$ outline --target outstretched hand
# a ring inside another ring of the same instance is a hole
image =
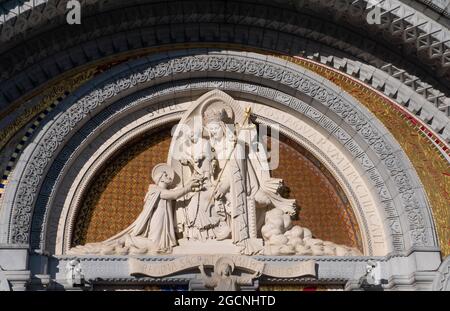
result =
[[[188,189],[195,192],[200,190],[202,183],[201,179],[195,178],[194,178],[190,180],[187,185]]]

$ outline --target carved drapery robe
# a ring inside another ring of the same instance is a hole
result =
[[[162,252],[170,252],[173,246],[177,245],[174,229],[174,224],[172,206],[172,202],[169,200],[160,199],[161,190],[155,185],[150,185],[144,201],[145,202],[143,210],[137,219],[127,228],[115,236],[107,240],[107,242],[113,241],[125,237],[130,239],[130,242],[125,243],[142,249],[146,248],[151,251]]]
[[[112,254],[128,254],[131,248],[132,252],[141,254],[148,253],[170,253],[173,247],[177,245],[177,242],[175,234],[172,204],[170,200],[161,199],[161,189],[155,185],[150,185],[144,200],[144,206],[143,210],[136,220],[129,226],[119,233],[105,241],[96,243],[89,243],[83,246],[79,246],[70,250],[69,254],[103,254],[107,255]]]

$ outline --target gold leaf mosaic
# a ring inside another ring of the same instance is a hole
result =
[[[328,79],[351,95],[370,110],[384,125],[399,143],[415,168],[424,187],[430,203],[443,257],[450,255],[450,164],[430,139],[433,135],[425,127],[409,116],[401,108],[397,107],[386,98],[356,81],[316,63],[303,59],[288,57],[283,57],[308,69]],[[434,138],[436,142],[444,152],[449,152],[443,143]]]
[[[114,235],[124,229],[136,219],[142,210],[145,194],[151,179],[151,169],[158,163],[166,162],[171,139],[170,128],[154,133],[150,133],[133,142],[111,160],[90,186],[77,216],[72,241],[72,245],[77,245],[92,242],[102,241]]]
[[[347,198],[338,184],[324,166],[312,155],[308,151],[289,139],[280,135],[280,152],[279,167],[272,172],[273,176],[278,178],[282,178],[287,186],[290,190],[290,196],[296,199],[300,208],[298,224],[308,228],[320,239],[332,241],[336,243],[358,248],[362,251],[362,243],[358,226],[353,212]]]

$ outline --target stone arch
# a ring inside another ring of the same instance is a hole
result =
[[[400,0],[379,3],[383,17],[380,24],[375,27],[387,29],[387,33],[392,36],[402,34],[401,40],[404,44],[414,41],[418,41],[416,48],[429,48],[434,45],[445,43],[445,39],[448,35],[448,31],[445,27],[445,18],[437,20],[426,15]],[[49,0],[30,4],[23,4],[13,0],[3,7],[0,22],[2,32],[0,38],[3,42],[7,42],[22,34],[29,29],[39,30],[48,20],[55,20],[63,22],[66,11],[66,1]],[[347,17],[349,25],[356,26],[369,24],[366,18],[373,4],[368,0],[356,2],[349,0],[343,2],[333,1],[311,1],[307,0],[294,3],[287,1],[277,1],[278,7],[298,11],[304,10],[328,16],[334,13],[336,21],[341,22],[341,18]],[[84,1],[82,4],[88,16],[94,13],[106,10],[126,8],[129,4],[117,3],[109,3],[96,0],[92,1]],[[268,13],[265,9],[277,9],[273,7],[263,7],[264,1],[254,1],[243,5],[249,11]],[[445,17],[449,16],[446,8],[439,8],[440,5],[427,3],[427,6],[440,13]],[[192,12],[193,8],[189,5],[182,5],[177,9],[171,9],[177,13]],[[439,54],[436,48],[434,52],[430,53],[429,58],[444,57],[445,51],[441,50]],[[157,4],[156,8],[164,12],[171,10],[163,4]],[[229,8],[218,0],[214,5],[223,9]],[[431,40],[427,42],[419,31],[423,31]],[[238,11],[237,3],[232,3],[228,6]],[[142,4],[151,3],[151,1],[134,1]],[[204,11],[210,7],[202,3]],[[175,0],[169,5],[176,6]],[[446,59],[441,59],[442,63],[445,65]],[[413,31],[406,27],[412,25]],[[18,14],[11,14],[14,10]],[[13,17],[17,18],[16,22]]]
[[[88,144],[95,150],[95,154],[89,156],[89,161],[81,160],[81,165],[70,163],[70,170],[79,173],[67,182],[71,189],[61,186],[53,191],[56,202],[59,196],[66,200],[55,206],[52,211],[55,216],[55,221],[47,220],[47,226],[46,251],[57,254],[61,254],[68,250],[72,234],[72,224],[84,190],[103,163],[108,160],[108,155],[122,146],[135,136],[162,122],[170,116],[179,115],[180,111],[185,111],[189,106],[172,99],[167,103],[156,104],[158,108],[156,115],[144,116],[132,122],[132,128],[129,122],[122,123],[126,127],[121,130],[117,129],[111,132],[116,133],[106,142],[102,137],[98,142],[92,141]],[[390,251],[388,242],[383,241],[389,237],[382,231],[382,219],[375,220],[375,224],[369,226],[366,221],[375,210],[369,213],[363,209],[362,201],[368,202],[369,187],[365,186],[364,181],[350,185],[345,179],[344,172],[338,169],[336,161],[327,157],[326,152],[334,153],[338,151],[332,144],[317,148],[317,142],[323,140],[323,136],[317,137],[318,133],[314,129],[314,124],[308,125],[303,121],[294,117],[290,118],[288,113],[275,108],[271,108],[278,113],[284,113],[284,123],[289,123],[282,132],[304,146],[325,164],[327,168],[334,173],[339,183],[355,201],[354,205],[359,217],[360,222],[364,229],[365,243],[365,250],[367,254],[383,255]],[[191,82],[189,87],[172,86],[166,92],[170,90],[171,96],[176,98],[180,96],[218,87],[221,89],[245,96],[245,92],[238,93],[239,89],[233,88],[233,82],[222,81],[221,85],[217,83],[204,81],[196,83]],[[255,116],[259,116],[257,122],[281,122],[270,117],[263,107],[269,108],[262,104],[257,104]],[[294,126],[298,124],[308,128],[310,137],[315,136],[313,141],[301,134],[296,132],[299,128]],[[367,187],[366,193],[361,192],[357,195],[358,187]],[[150,103],[137,99],[148,107]],[[47,209],[52,208],[52,204],[48,203]],[[243,86],[256,87],[252,85],[241,84]],[[64,194],[69,192],[69,195],[58,195],[58,193]],[[282,104],[278,103],[278,107],[282,109]],[[56,224],[59,219],[59,224],[57,229]],[[331,146],[335,148],[325,150]],[[151,108],[142,108],[146,111]],[[375,208],[374,201],[371,207]],[[256,97],[251,101],[257,101]],[[71,176],[69,171],[66,175]],[[336,158],[341,161],[341,157]],[[376,230],[375,234],[371,231]]]
[[[302,111],[310,118],[326,129],[353,154],[358,155],[362,165],[366,165],[372,173],[371,178],[384,209],[386,220],[389,224],[395,250],[405,250],[414,247],[436,247],[436,238],[432,229],[433,224],[428,208],[428,204],[419,180],[402,151],[382,125],[354,100],[327,81],[306,70],[275,58],[246,53],[226,53],[202,51],[191,51],[184,55],[177,53],[170,55],[166,58],[144,58],[128,64],[121,65],[97,78],[66,99],[64,103],[53,113],[54,119],[47,124],[23,156],[30,160],[20,162],[14,173],[15,178],[8,187],[5,207],[2,211],[9,222],[6,232],[2,231],[8,242],[21,244],[29,243],[32,216],[38,193],[42,187],[50,165],[70,137],[90,118],[112,103],[141,89],[162,84],[169,81],[198,78],[206,75],[211,78],[218,77],[256,83],[277,90],[269,93],[287,106]],[[376,187],[377,179],[385,177],[385,183]],[[338,120],[340,126],[336,127],[331,125]],[[249,91],[255,92],[258,88],[251,87]]]
[[[450,138],[448,114],[448,83],[442,83],[437,73],[442,77],[448,76],[447,47],[445,43],[449,31],[440,24],[400,1],[382,2],[382,10],[390,13],[383,15],[382,25],[367,28],[375,34],[383,30],[391,40],[382,44],[368,40],[358,33],[359,26],[366,23],[367,1],[324,1],[298,1],[295,5],[286,1],[277,1],[281,8],[270,7],[264,1],[243,4],[238,2],[225,6],[219,1],[217,6],[234,14],[239,21],[227,21],[229,28],[213,20],[206,20],[204,25],[198,21],[179,26],[178,20],[195,21],[195,12],[205,10],[211,16],[215,16],[208,5],[189,3],[174,11],[162,4],[150,5],[150,1],[138,1],[143,5],[149,5],[149,14],[155,13],[154,19],[173,20],[173,24],[148,27],[149,21],[144,17],[119,25],[109,33],[96,21],[115,18],[108,10],[114,9],[119,13],[129,10],[130,16],[137,12],[127,4],[86,1],[86,23],[92,28],[88,36],[85,29],[76,35],[76,30],[67,27],[56,37],[73,39],[52,44],[39,37],[42,25],[49,19],[60,25],[64,23],[65,1],[46,1],[30,5],[10,2],[10,8],[18,8],[17,22],[12,18],[15,14],[3,14],[1,30],[5,41],[2,47],[12,49],[2,55],[3,62],[1,88],[4,92],[0,100],[5,106],[22,95],[64,72],[105,57],[146,48],[168,45],[174,46],[177,42],[209,42],[234,44],[294,55],[306,55],[355,76],[379,89],[415,114],[448,142]],[[32,37],[24,36],[38,45],[52,45],[35,53],[23,47],[20,36],[26,29],[33,29]],[[383,45],[396,46],[396,40],[400,38],[407,51],[415,51],[416,55],[400,55]],[[340,35],[336,38],[336,32],[326,30],[341,24],[343,20],[349,21],[354,27],[351,32],[344,27],[339,28]],[[329,16],[336,8],[343,18],[334,18],[334,24],[324,22],[321,16]],[[422,64],[422,71],[415,72],[416,62]],[[219,28],[228,33],[226,38],[219,35]],[[302,11],[311,12],[316,16],[300,15]],[[97,40],[87,41],[81,38],[94,36]],[[318,27],[301,24],[300,19]],[[128,35],[127,41],[121,33],[125,29]],[[83,43],[83,49],[71,46]],[[105,14],[100,18],[95,18],[95,14]],[[413,57],[408,64],[403,59]],[[428,69],[429,65],[435,66],[436,70]],[[137,30],[131,25],[140,25]],[[436,76],[432,81],[426,78]],[[226,15],[218,11],[216,15]]]

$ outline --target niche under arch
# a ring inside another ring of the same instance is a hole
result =
[[[114,235],[127,227],[137,218],[143,207],[143,202],[148,186],[151,181],[151,170],[154,165],[166,161],[171,139],[172,123],[160,128],[154,129],[134,139],[121,149],[109,160],[92,180],[84,195],[76,215],[71,243],[72,247],[88,243],[102,241]],[[344,192],[328,170],[307,150],[280,133],[280,155],[278,168],[272,171],[273,176],[284,180],[289,191],[289,196],[296,199],[301,209],[295,222],[312,230],[314,237],[357,248],[362,251],[362,239],[356,219],[349,202]]]

